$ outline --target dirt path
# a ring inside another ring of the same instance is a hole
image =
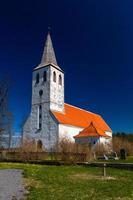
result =
[[[2,169],[4,170],[0,170],[0,200],[20,200],[24,199],[24,195],[25,191],[23,183],[22,170],[10,169]]]

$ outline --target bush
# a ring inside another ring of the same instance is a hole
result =
[[[82,145],[72,142],[67,139],[62,139],[59,143],[57,149],[58,153],[59,151],[60,153],[61,160],[66,161],[71,161],[76,162],[80,161],[78,162],[88,161],[92,160],[93,156],[92,157],[91,147],[88,145]]]
[[[22,144],[18,150],[21,152],[36,152],[37,148],[36,150],[36,145],[35,141],[28,140],[24,140]]]

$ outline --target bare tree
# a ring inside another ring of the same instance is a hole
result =
[[[26,122],[28,118],[28,114],[23,116],[20,124],[21,136],[21,140],[20,143],[22,147],[23,145],[23,139],[24,141],[23,133],[23,129],[24,125]]]
[[[10,148],[11,146],[12,131],[13,115],[10,111],[9,113],[9,99],[10,83],[11,83],[9,78],[10,77],[6,76],[4,78],[0,80],[0,147],[4,146],[5,144],[6,146],[6,147]]]

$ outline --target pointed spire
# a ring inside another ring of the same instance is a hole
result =
[[[58,65],[57,62],[53,46],[50,34],[50,31],[48,31],[48,33],[45,44],[43,53],[41,61],[41,63],[35,68],[33,69],[35,70],[39,68],[45,67],[46,66],[50,64],[57,68],[58,69],[62,71]]]
[[[47,37],[45,44],[43,54],[41,61],[41,65],[45,65],[44,66],[48,64],[53,64],[57,66],[58,66],[57,61],[55,56],[55,52],[54,51],[52,42],[51,37],[49,31]]]

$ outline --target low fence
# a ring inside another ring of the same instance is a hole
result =
[[[0,161],[32,161],[54,161],[75,162],[86,162],[87,160],[87,155],[84,153],[78,153],[60,152],[62,153],[56,152],[49,152],[51,153],[45,152],[21,152],[5,151],[1,151],[0,154]]]
[[[110,163],[112,162],[108,163],[106,162],[104,163],[92,162],[90,163],[77,163],[77,165],[80,165],[81,167],[81,165],[85,167],[98,167],[103,168],[106,163],[106,168],[115,168],[120,169],[133,170],[133,163]]]
[[[29,163],[33,164],[50,165],[68,165],[75,164],[86,167],[99,167],[103,168],[103,167],[106,162],[106,168],[110,167],[114,168],[123,169],[133,170],[133,163],[115,163],[107,162],[105,161],[104,163],[98,162],[87,162],[88,160],[87,154],[83,153],[68,153],[50,152],[52,153],[44,152],[27,152],[7,151],[3,150],[5,151],[0,151],[0,162],[10,162]]]

